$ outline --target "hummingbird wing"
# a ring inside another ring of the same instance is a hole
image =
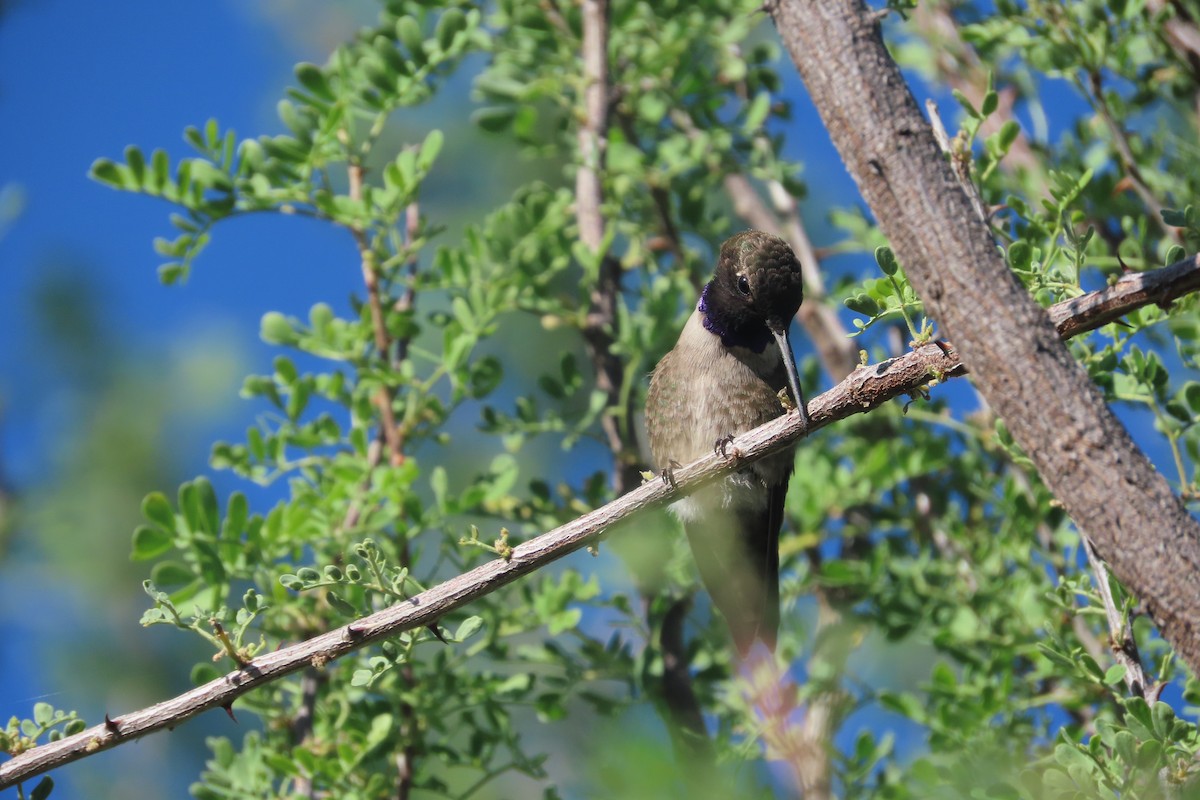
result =
[[[779,536],[783,519],[787,482],[786,478],[768,489],[768,502],[757,509],[722,510],[704,519],[687,523],[685,527],[702,581],[718,611],[724,616],[739,654],[744,658],[757,640],[774,652],[779,624]]]

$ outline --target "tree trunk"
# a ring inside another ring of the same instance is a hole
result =
[[[1200,528],[1113,414],[1099,392],[1059,338],[1045,310],[1036,304],[1009,268],[985,224],[979,220],[936,143],[930,127],[883,42],[878,23],[880,16],[858,0],[775,0],[766,4],[836,147],[916,289],[959,350],[978,390],[1005,422],[1017,443],[1030,455],[1044,481],[1123,583],[1141,598],[1162,633],[1197,674],[1200,669]]]

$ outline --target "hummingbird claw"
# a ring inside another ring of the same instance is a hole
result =
[[[735,438],[734,434],[730,434],[717,440],[714,444],[714,453],[728,460],[736,460],[741,458],[741,452],[735,447],[732,452],[728,452],[728,448]]]
[[[674,475],[674,469],[680,468],[681,465],[675,460],[668,461],[668,466],[660,471],[660,476],[664,483],[673,489],[678,487]]]

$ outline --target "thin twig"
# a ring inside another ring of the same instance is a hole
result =
[[[261,656],[222,677],[150,707],[116,717],[84,731],[31,749],[0,764],[0,790],[62,765],[179,724],[211,708],[230,707],[241,695],[314,663],[325,664],[375,642],[430,623],[582,547],[615,524],[646,508],[658,507],[757,460],[791,447],[800,437],[855,414],[864,413],[921,388],[935,375],[942,380],[967,374],[955,347],[946,341],[923,345],[899,358],[860,368],[832,389],[810,400],[808,427],[792,412],[736,438],[728,448],[742,457],[728,460],[713,452],[673,472],[673,483],[656,479],[635,488],[627,494],[556,529],[515,546],[507,558],[494,559],[408,599],[339,628]],[[1195,290],[1200,279],[1200,257],[1193,256],[1170,267],[1126,278],[1098,295],[1118,291],[1126,298],[1124,312],[1155,302],[1163,304]],[[1056,323],[1065,336],[1076,335],[1112,320],[1094,312],[1094,304],[1077,299],[1050,309],[1052,319],[1071,303],[1083,319],[1067,318]],[[1117,307],[1117,298],[1111,295],[1104,304],[1107,314]],[[1155,286],[1153,294],[1144,290],[1147,284]]]
[[[977,108],[981,105],[989,80],[988,73],[996,67],[984,62],[973,47],[961,37],[961,26],[952,15],[952,4],[939,0],[926,0],[918,4],[910,18],[914,26],[926,40],[935,43],[933,66],[938,72],[939,79],[960,92]],[[1023,170],[1031,174],[1041,173],[1043,168],[1027,137],[1022,132],[1013,142],[1000,165],[1001,169],[1008,171]],[[998,89],[998,107],[981,125],[980,134],[985,137],[997,132],[1004,123],[1015,118],[1013,108],[1020,95],[1012,86]]]
[[[1144,698],[1153,705],[1161,688],[1149,689],[1146,677],[1128,615],[1123,609],[1119,609],[1112,594],[1107,566],[1097,552],[1090,538],[1082,536],[1085,552],[1093,573],[1094,582],[1103,604],[1110,632],[1111,651],[1117,662],[1125,667],[1124,681],[1131,695]]]
[[[1161,215],[1163,208],[1146,182],[1131,148],[1127,134],[1115,117],[1104,93],[1103,78],[1099,71],[1092,71],[1088,73],[1090,93],[1085,88],[1085,94],[1090,94],[1094,108],[1108,129],[1119,157],[1126,180],[1147,210],[1150,218],[1165,234],[1175,240],[1179,240],[1179,232],[1166,224]]]
[[[972,158],[971,153],[955,146],[954,142],[949,136],[946,128],[941,118],[937,104],[930,98],[925,101],[935,139],[943,153],[948,156],[956,178],[966,194],[977,216],[984,225],[989,225],[989,215],[978,187],[972,178]]]

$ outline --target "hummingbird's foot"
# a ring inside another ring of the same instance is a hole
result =
[[[674,470],[682,467],[676,460],[670,460],[667,467],[660,471],[660,476],[664,483],[673,489],[678,487],[674,475]]]
[[[735,435],[731,434],[717,440],[714,444],[714,453],[728,460],[739,460],[742,456],[741,451],[734,447],[732,451],[728,451],[729,446],[735,439]]]

